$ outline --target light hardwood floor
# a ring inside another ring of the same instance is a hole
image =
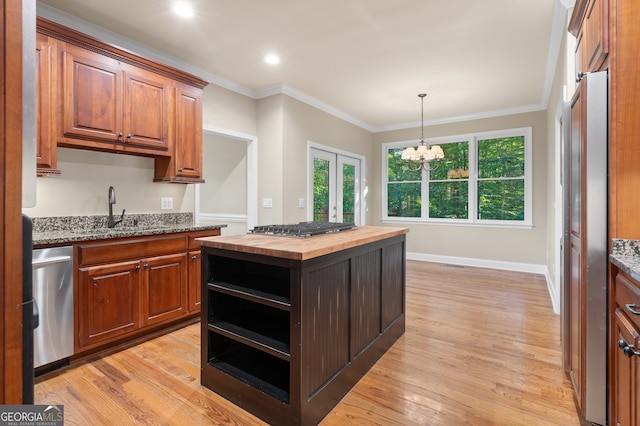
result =
[[[411,261],[407,265],[407,331],[396,343],[325,418],[321,425],[579,425],[571,385],[562,370],[559,317],[553,314],[544,276],[539,275]],[[199,385],[200,363],[200,325],[194,324],[122,351],[75,365],[36,381],[36,404],[64,404],[66,425],[131,425],[138,424],[169,425],[261,425],[265,423]]]

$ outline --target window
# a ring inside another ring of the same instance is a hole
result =
[[[401,158],[402,150],[408,146],[415,146],[417,141],[410,141],[383,144],[383,175],[386,179],[383,218],[390,221],[445,222],[464,224],[482,224],[502,226],[531,226],[531,190],[530,173],[531,127],[426,140],[429,145],[436,144],[441,145],[446,157],[427,171],[412,171]]]

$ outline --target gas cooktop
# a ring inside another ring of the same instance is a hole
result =
[[[260,234],[264,234],[280,236],[290,236],[304,238],[312,236],[339,232],[345,230],[356,229],[355,223],[318,222],[301,222],[297,224],[275,225],[267,225],[257,226],[250,230],[249,233]]]

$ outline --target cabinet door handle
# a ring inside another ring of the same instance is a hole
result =
[[[626,309],[630,312],[635,315],[640,315],[640,311],[635,310],[636,306],[636,304],[626,304]]]
[[[123,134],[124,133],[120,132],[118,134],[118,138],[122,138]]]
[[[93,282],[93,286],[96,287],[98,286],[98,282]]]
[[[193,259],[194,261],[198,259],[199,258],[195,255],[193,255],[192,257],[192,261]]]
[[[136,265],[135,269],[138,270],[142,269],[141,268],[140,265]]]
[[[627,344],[623,339],[619,340],[618,345],[623,351],[624,355],[630,358],[634,356],[640,356],[640,352],[636,351],[635,351],[633,346],[628,344]]]
[[[132,135],[131,134],[127,134],[126,138],[129,139],[133,138],[132,137]]]
[[[144,268],[148,268],[150,266],[148,264],[144,264]]]

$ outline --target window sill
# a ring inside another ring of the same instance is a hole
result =
[[[444,220],[427,220],[416,218],[386,218],[380,222],[384,224],[403,224],[412,225],[445,226],[488,228],[515,229],[533,229],[533,225],[529,223],[517,223],[512,224],[508,223],[489,223],[467,222]]]

